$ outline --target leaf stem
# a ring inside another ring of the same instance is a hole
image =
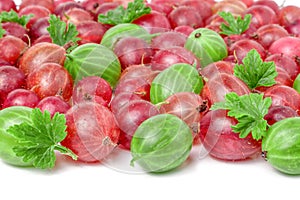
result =
[[[67,155],[71,157],[72,157],[73,160],[77,160],[77,156],[74,152],[67,148],[61,145],[57,144],[55,145],[54,146],[54,150],[56,150],[63,154]]]

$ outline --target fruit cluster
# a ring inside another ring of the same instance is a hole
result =
[[[17,7],[13,0],[2,0],[0,6],[0,158],[7,163],[18,166],[33,166],[39,168],[52,168],[55,164],[55,151],[68,155],[75,160],[87,163],[102,162],[117,146],[132,154],[131,165],[138,164],[147,172],[165,172],[180,166],[188,157],[193,146],[202,145],[212,157],[225,161],[236,161],[259,158],[260,153],[275,169],[288,174],[300,174],[300,8],[296,6],[280,6],[273,0],[226,0],[222,1],[206,0],[153,0],[149,2],[138,0],[133,1],[87,0],[77,2],[73,0],[23,0]]]

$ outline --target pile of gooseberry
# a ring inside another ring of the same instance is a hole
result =
[[[259,159],[261,153],[276,168],[286,173],[300,174],[299,122],[300,106],[300,7],[280,5],[271,0],[225,0],[221,1],[207,0],[169,0],[135,1],[150,9],[149,13],[143,14],[132,21],[115,24],[106,24],[99,20],[99,16],[105,16],[124,5],[124,11],[130,1],[96,0],[85,0],[78,2],[74,0],[22,0],[18,7],[13,0],[1,0],[0,5],[0,13],[15,11],[19,17],[30,16],[28,23],[22,24],[0,18],[4,33],[0,41],[0,140],[0,159],[14,165],[27,165],[21,160],[16,158],[9,145],[4,143],[12,140],[6,131],[8,123],[13,123],[8,117],[22,120],[22,113],[34,108],[50,112],[52,117],[57,112],[65,116],[67,137],[60,143],[77,154],[79,162],[90,163],[100,162],[118,147],[132,154],[132,166],[135,162],[148,172],[165,172],[176,168],[186,161],[193,146],[203,146],[211,156],[221,161],[240,161],[248,159]],[[231,129],[238,121],[233,117],[229,117],[226,110],[209,110],[213,104],[224,101],[225,94],[234,92],[240,95],[259,93],[273,100],[265,119],[270,127],[270,134],[274,139],[263,144],[262,140],[256,140],[249,135],[243,139]],[[235,66],[242,63],[248,52],[255,49],[263,61],[275,63],[277,74],[274,85],[252,89],[234,73]],[[49,29],[51,15],[57,16],[61,21],[76,26],[76,41],[62,45],[53,42]],[[246,30],[239,34],[225,34],[221,27],[225,24],[230,25],[219,15],[220,11],[230,13],[235,18],[251,15],[251,20]],[[299,132],[290,136],[291,132]]]

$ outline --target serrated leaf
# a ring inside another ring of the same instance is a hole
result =
[[[121,17],[124,16],[125,11],[124,7],[120,6],[116,8],[116,9],[108,11],[106,15],[101,14],[99,15],[98,16],[98,22],[102,22],[100,23],[105,24],[115,25],[123,23],[128,23],[125,21],[129,21],[128,20]]]
[[[71,23],[68,23],[68,27],[66,23],[67,22],[61,21],[59,17],[54,15],[50,15],[49,22],[50,25],[49,26],[47,29],[49,33],[53,43],[62,46],[66,45],[68,43],[73,43],[73,47],[72,45],[71,48],[75,48],[77,45],[78,40],[79,42],[79,38],[77,38],[78,32],[75,25]]]
[[[33,162],[33,166],[43,169],[52,168],[54,167],[56,159],[55,153],[51,147],[50,148],[46,146],[29,146],[25,147],[14,147],[13,149],[17,156],[22,157],[24,162]]]
[[[54,140],[57,141],[62,141],[66,136],[67,135],[66,130],[66,125],[65,127],[66,122],[66,118],[62,115],[58,114],[60,113],[55,113],[52,119],[52,131],[55,133],[62,133],[60,134],[56,134]]]
[[[268,98],[263,98],[263,94],[250,93],[250,94],[239,96],[236,93],[232,92],[225,95],[225,101],[216,103],[212,105],[211,110],[216,110],[221,109],[228,110],[228,116],[236,118],[238,121],[238,123],[232,127],[233,132],[239,133],[239,137],[244,138],[251,132],[253,138],[257,140],[261,139],[265,135],[267,127],[267,121],[263,118],[268,112],[269,107],[271,106],[272,102],[271,98],[267,97]]]
[[[142,16],[151,12],[151,8],[146,6],[146,5],[143,0],[134,0],[134,2],[129,2],[126,9],[122,6],[118,6],[116,9],[108,11],[106,15],[102,14],[98,15],[98,22],[105,24],[115,25],[125,23],[129,23]]]
[[[24,15],[20,17],[19,17],[18,13],[13,10],[8,11],[10,12],[2,11],[0,14],[0,22],[14,22],[19,24],[25,27],[29,21],[33,16],[32,14],[28,15]]]
[[[246,14],[243,19],[239,16],[235,18],[230,12],[221,12],[217,13],[226,21],[226,25],[225,23],[222,23],[220,26],[221,31],[220,34],[227,35],[239,35],[246,31],[249,27],[251,22],[252,15],[250,14]]]
[[[251,49],[247,54],[240,65],[236,64],[234,68],[234,75],[242,80],[248,85],[250,89],[254,89],[261,86],[265,86],[268,87],[273,85],[276,84],[275,78],[276,78],[278,74],[274,62],[264,62],[261,58],[259,53],[254,49]]]
[[[240,117],[239,118],[239,123],[233,126],[232,127],[233,132],[238,133],[240,134],[240,138],[244,138],[248,136],[247,135],[252,131],[253,126],[255,123],[255,119],[251,118],[253,117],[242,116]]]
[[[50,168],[54,167],[56,158],[54,150],[57,150],[64,154],[71,156],[74,160],[78,157],[70,150],[58,144],[66,137],[66,121],[64,115],[56,113],[52,120],[49,111],[42,113],[40,109],[36,108],[38,109],[33,109],[31,115],[30,114],[31,121],[30,123],[26,122],[16,125],[10,127],[7,131],[17,139],[19,145],[13,148],[13,149],[17,156],[22,158],[24,162],[32,162],[34,167],[43,169]]]

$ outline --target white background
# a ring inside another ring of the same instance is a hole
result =
[[[117,163],[113,163],[109,160],[102,164],[87,165],[73,162],[60,155],[56,166],[52,171],[44,171],[33,169],[12,167],[0,161],[0,199],[55,199],[121,199],[153,199],[203,199],[268,199],[276,197],[279,199],[299,199],[300,193],[300,177],[283,175],[275,170],[265,161],[259,157],[257,159],[234,163],[215,160],[209,157],[201,158],[199,149],[193,149],[193,153],[185,165],[171,173],[161,175],[127,172],[133,169],[129,167],[130,156],[128,152],[117,152],[109,158]],[[290,4],[300,4],[295,0],[286,0]]]

